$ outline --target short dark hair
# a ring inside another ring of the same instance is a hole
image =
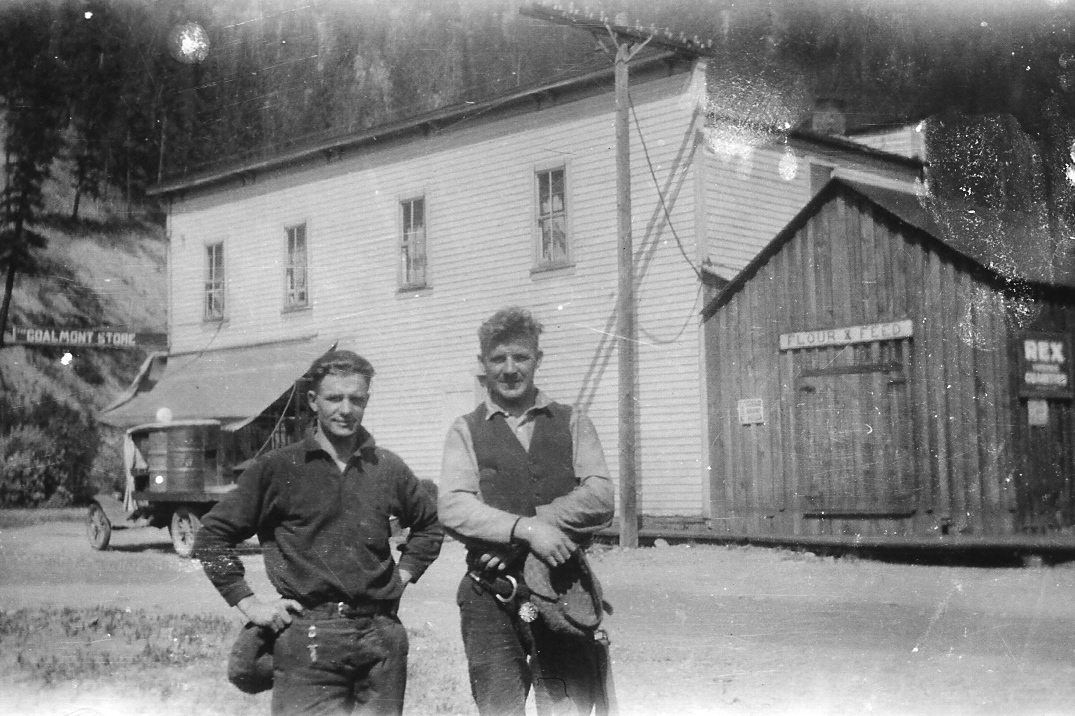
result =
[[[540,334],[543,330],[543,326],[532,314],[528,309],[516,306],[510,306],[497,311],[479,327],[478,333],[481,355],[486,356],[498,345],[512,340],[523,339],[532,341],[536,347],[538,343]]]
[[[323,379],[327,375],[352,375],[357,374],[365,376],[368,381],[372,379],[375,373],[373,366],[368,360],[349,350],[331,350],[315,360],[303,377],[309,389],[317,392]]]

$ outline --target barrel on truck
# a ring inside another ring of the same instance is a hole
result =
[[[189,557],[202,516],[227,492],[234,489],[240,470],[230,461],[222,443],[221,423],[215,420],[185,420],[172,422],[140,425],[127,430],[124,441],[124,462],[126,481],[122,504],[127,520],[136,524],[157,527],[168,527],[175,550],[180,556]],[[87,533],[91,546],[98,550],[108,547],[113,526],[104,502],[100,498],[91,505],[87,523]]]

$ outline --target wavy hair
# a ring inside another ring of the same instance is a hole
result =
[[[478,333],[481,355],[486,356],[498,345],[516,339],[521,339],[532,341],[536,349],[539,341],[539,337],[543,330],[543,326],[528,309],[516,306],[511,306],[499,310],[495,313],[480,326]]]

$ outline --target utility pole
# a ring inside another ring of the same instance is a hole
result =
[[[638,547],[638,500],[639,482],[637,466],[637,401],[638,379],[634,254],[633,250],[631,201],[629,61],[648,44],[691,57],[707,54],[697,39],[676,38],[666,31],[659,37],[656,29],[632,28],[618,18],[613,22],[602,16],[594,17],[573,9],[568,11],[535,4],[519,9],[522,15],[557,24],[571,26],[591,32],[601,48],[606,50],[603,39],[610,37],[615,47],[615,112],[618,282],[617,319],[619,445],[620,545],[631,548]]]
[[[619,382],[619,427],[620,545],[633,548],[638,546],[638,523],[637,494],[638,490],[636,409],[637,371],[636,349],[637,345],[635,313],[633,240],[632,236],[629,105],[629,76],[628,65],[631,55],[630,45],[617,42],[615,65],[615,123],[617,196],[618,272],[617,338]]]

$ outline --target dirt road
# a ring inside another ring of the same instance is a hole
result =
[[[608,619],[622,714],[644,716],[655,714],[1075,714],[1075,568],[1068,566],[1016,569],[930,567],[825,558],[776,550],[686,546],[630,551],[611,549],[597,553],[596,568],[617,611]],[[46,605],[78,607],[105,605],[175,613],[230,615],[196,564],[173,555],[164,530],[142,529],[115,532],[112,550],[96,553],[88,547],[79,524],[55,523],[0,531],[0,615],[22,607]],[[458,642],[458,620],[452,600],[462,568],[462,550],[453,542],[423,580],[406,594],[402,617],[411,628],[422,627],[448,642]],[[254,550],[244,559],[256,585],[268,585]],[[78,701],[57,703],[55,713],[72,713]],[[458,663],[459,688],[465,688],[465,664]]]

